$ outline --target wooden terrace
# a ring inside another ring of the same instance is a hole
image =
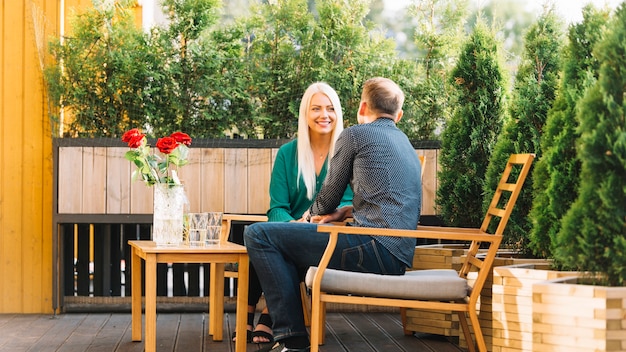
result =
[[[58,315],[28,314],[0,314],[0,351],[15,352],[23,351],[110,352],[144,351],[144,342],[133,342],[131,338],[131,313],[67,313]],[[437,335],[420,334],[413,336],[404,336],[399,313],[372,312],[368,313],[352,312],[329,312],[327,316],[326,344],[319,349],[324,352],[345,351],[371,351],[458,352],[463,350],[447,338]],[[207,334],[208,313],[190,312],[182,313],[162,312],[157,315],[157,351],[189,352],[196,351],[234,352],[234,344],[228,341],[213,342],[211,336]],[[224,336],[230,336],[235,326],[235,312],[226,312],[224,319]],[[248,344],[247,351],[257,351],[260,345]]]

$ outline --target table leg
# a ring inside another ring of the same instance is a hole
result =
[[[209,303],[209,332],[213,337],[213,341],[223,341],[223,327],[224,305],[224,263],[211,263]]]
[[[135,248],[131,246],[131,319],[132,341],[141,341],[142,337],[142,303],[141,280],[142,280],[141,273],[141,260]]]
[[[146,323],[145,330],[145,352],[156,352],[156,254],[147,254],[145,262],[145,319]]]
[[[235,352],[245,352],[247,347],[247,343],[245,338],[240,338],[246,336],[247,322],[248,279],[249,273],[249,260],[247,254],[242,254],[239,256],[238,273],[238,285],[237,296],[236,319],[236,336],[241,337],[236,340]]]

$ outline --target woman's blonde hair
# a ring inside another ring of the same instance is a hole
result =
[[[310,134],[307,120],[307,116],[313,95],[317,93],[321,93],[327,96],[330,100],[333,106],[336,115],[335,126],[332,132],[331,141],[329,148],[328,161],[332,158],[336,141],[343,128],[343,117],[341,105],[338,95],[334,89],[326,83],[322,82],[317,82],[312,84],[308,87],[303,95],[300,105],[299,112],[297,147],[298,169],[298,177],[303,179],[307,192],[307,198],[311,200],[316,192],[315,160],[310,142]]]

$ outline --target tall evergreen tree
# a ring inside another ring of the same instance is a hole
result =
[[[578,155],[582,165],[578,197],[562,220],[562,227],[557,236],[556,259],[568,268],[606,274],[606,284],[613,286],[626,286],[626,99],[626,40],[626,3],[622,3],[617,9],[604,38],[593,51],[600,64],[598,80],[586,93],[580,104],[579,120],[581,135],[578,143],[580,147]]]
[[[503,131],[499,136],[488,166],[484,188],[483,210],[487,208],[510,154],[519,153],[533,153],[541,158],[540,140],[548,112],[554,100],[559,76],[559,54],[561,50],[563,34],[563,25],[552,9],[548,9],[529,29],[525,36],[525,51],[516,78],[510,110],[510,116],[505,123]],[[532,202],[532,175],[528,176],[506,227],[504,242],[513,246],[519,250],[527,250],[527,239],[531,226],[528,216]]]
[[[532,227],[530,234],[530,247],[535,255],[544,258],[552,258],[557,234],[561,227],[560,221],[576,198],[580,171],[580,163],[576,156],[576,139],[580,136],[576,116],[576,104],[589,86],[595,82],[599,66],[597,57],[592,54],[592,49],[601,38],[608,22],[609,14],[607,10],[597,10],[591,4],[583,7],[583,21],[569,26],[567,46],[563,50],[561,62],[562,76],[554,105],[549,111],[543,134],[539,145],[543,153],[542,158],[536,162],[532,177],[533,181],[533,201],[530,216]]]
[[[418,23],[415,33],[415,43],[420,52],[421,58],[417,60],[419,76],[405,76],[400,82],[405,80],[415,82],[401,85],[405,88],[405,95],[412,97],[405,102],[405,109],[409,109],[413,113],[407,118],[403,118],[398,125],[410,138],[417,140],[437,139],[436,132],[450,116],[451,107],[449,102],[451,86],[447,80],[453,65],[449,59],[457,54],[465,36],[463,25],[467,14],[468,0],[415,0],[409,8],[409,12],[413,17],[413,22]]]
[[[493,32],[489,30],[483,22],[478,22],[461,51],[458,62],[451,74],[451,82],[454,86],[456,99],[453,103],[456,107],[441,136],[442,144],[440,162],[441,170],[438,177],[439,183],[436,196],[436,203],[442,217],[449,225],[471,227],[479,226],[484,215],[482,210],[483,186],[486,170],[496,137],[500,132],[503,118],[506,81],[499,57],[499,47]]]

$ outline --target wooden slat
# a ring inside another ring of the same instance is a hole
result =
[[[107,156],[106,199],[106,213],[111,214],[126,214],[130,212],[130,200],[131,162],[125,159],[124,155],[128,149],[126,148],[117,148],[107,148]]]
[[[78,214],[83,213],[82,206],[82,188],[76,185],[82,185],[83,169],[83,147],[61,147],[58,154],[59,158],[58,164],[59,169],[58,186],[58,213]]]
[[[20,136],[5,136],[10,139],[17,138],[23,139],[20,144],[22,165],[21,184],[13,184],[21,193],[22,213],[20,217],[22,230],[16,234],[22,241],[15,241],[15,237],[9,236],[10,240],[20,247],[13,250],[19,250],[20,262],[22,268],[19,288],[22,294],[17,302],[24,312],[39,312],[43,310],[45,297],[50,297],[47,282],[31,278],[47,277],[43,273],[49,266],[49,262],[45,262],[47,256],[32,254],[49,252],[43,245],[45,237],[40,235],[46,228],[47,223],[43,223],[43,215],[47,209],[41,206],[32,206],[44,204],[43,197],[51,188],[44,188],[44,180],[51,175],[44,167],[46,159],[42,157],[43,144],[50,141],[43,113],[43,93],[41,85],[42,75],[40,68],[39,54],[36,44],[32,10],[38,2],[24,2],[22,9],[24,18],[15,20],[20,22],[18,27],[12,27],[9,21],[2,20],[5,26],[11,30],[10,36],[17,36],[17,41],[23,41],[21,50],[9,49],[9,55],[17,55],[16,59],[21,61],[21,69],[13,69],[20,80],[13,80],[14,76],[11,72],[6,73],[11,89],[16,91],[20,98],[15,101],[8,101],[9,104],[19,104],[24,118],[20,121],[19,114],[6,116],[14,126],[22,124],[21,129],[9,129],[9,133],[21,130]],[[20,172],[12,168],[18,164],[8,164],[8,172]]]
[[[106,169],[107,165],[106,154],[106,148],[95,147],[93,148],[83,148],[83,160],[82,195],[82,212],[91,214],[104,213],[106,208]]]
[[[153,191],[152,187],[148,187],[143,181],[135,181],[130,183],[130,187],[131,189],[130,194],[131,214],[153,214]]]
[[[202,209],[206,211],[219,211],[224,212],[224,202],[226,190],[224,186],[225,172],[225,151],[223,148],[209,149],[203,149],[202,159],[203,169],[202,167],[203,177],[201,190],[202,196]]]
[[[270,198],[269,197],[269,186],[271,175],[271,165],[272,161],[271,156],[271,150],[267,149],[250,149],[248,152],[248,182],[249,186],[248,197],[248,213],[255,214],[264,214],[269,207]]]
[[[188,164],[178,170],[178,176],[180,177],[181,181],[185,187],[185,192],[189,202],[189,211],[196,212],[207,211],[202,208],[202,187],[204,184],[204,179],[202,163],[202,150],[198,149],[190,149],[189,151]]]
[[[513,192],[515,189],[517,185],[515,184],[507,183],[503,183],[498,186],[503,190],[507,190],[505,191]]]
[[[231,149],[225,149],[225,172],[224,187],[225,193],[224,208],[224,212],[231,213],[248,213],[247,199],[248,189],[248,169],[247,160],[248,158],[247,149],[243,148],[235,148]]]

